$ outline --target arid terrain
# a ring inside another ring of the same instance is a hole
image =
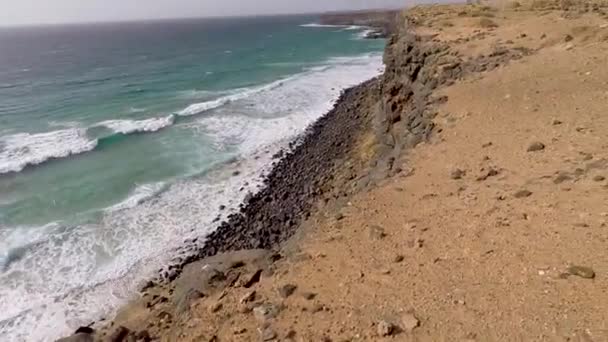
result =
[[[349,179],[319,203],[293,236],[277,249],[234,252],[190,263],[172,284],[149,288],[110,324],[93,335],[95,339],[117,341],[146,340],[181,341],[608,341],[608,3],[600,1],[543,1],[501,2],[492,6],[470,5],[415,6],[401,14],[399,31],[388,41],[385,61],[388,70],[378,86],[378,105],[363,108],[377,111],[374,128],[359,134],[349,159],[361,162],[374,160],[369,167],[356,168],[356,175],[343,176],[354,168],[338,168],[336,179]],[[72,341],[93,339],[87,332],[65,339]]]

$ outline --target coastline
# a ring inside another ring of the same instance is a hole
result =
[[[409,18],[401,17],[401,23],[387,42],[384,55],[385,74],[344,90],[332,109],[313,123],[299,139],[291,143],[287,150],[277,153],[270,172],[263,180],[261,190],[254,195],[249,194],[237,213],[229,215],[205,240],[202,246],[198,245],[199,239],[187,241],[174,260],[158,272],[158,278],[143,282],[140,298],[125,306],[116,317],[130,316],[133,308],[154,306],[169,302],[176,306],[192,300],[193,279],[199,280],[208,276],[194,265],[206,265],[210,259],[220,258],[219,264],[226,266],[226,259],[233,260],[232,253],[245,254],[236,263],[266,264],[265,269],[271,269],[272,261],[285,245],[296,244],[301,232],[310,224],[310,218],[318,216],[320,212],[335,212],[334,219],[341,220],[340,211],[354,194],[374,188],[392,177],[409,174],[407,167],[396,162],[403,153],[431,137],[434,127],[432,121],[434,117],[433,104],[444,100],[432,97],[435,88],[476,71],[477,61],[457,68],[442,68],[447,63],[454,63],[455,57],[447,54],[449,46],[431,41],[428,37],[417,35],[408,26]],[[113,339],[115,321],[110,321],[110,326],[101,325],[100,335]],[[191,278],[186,285],[179,285],[182,278]],[[130,335],[135,336],[139,333],[131,330]],[[488,63],[497,68],[499,63]],[[252,257],[246,251],[254,251]]]
[[[248,198],[239,213],[233,215],[208,237],[203,249],[185,248],[186,257],[179,259],[165,271],[156,283],[148,283],[142,290],[142,297],[125,307],[113,322],[97,331],[85,328],[70,338],[108,339],[112,341],[133,340],[178,340],[185,339],[217,341],[231,335],[233,341],[258,335],[262,340],[275,340],[277,325],[286,330],[285,339],[294,340],[295,332],[277,323],[273,329],[270,323],[281,312],[295,322],[300,317],[284,307],[293,304],[287,300],[299,286],[306,287],[323,280],[304,272],[311,282],[296,284],[287,280],[300,277],[288,270],[299,262],[311,264],[308,270],[341,268],[337,262],[346,256],[339,250],[327,249],[329,243],[340,240],[336,234],[317,227],[343,230],[345,224],[356,224],[357,211],[366,212],[365,201],[350,202],[357,195],[384,196],[386,183],[405,182],[415,172],[409,162],[408,151],[448,129],[450,125],[437,126],[439,109],[448,100],[441,90],[463,79],[475,79],[477,74],[490,72],[538,51],[533,47],[501,44],[480,55],[469,56],[449,43],[450,39],[438,40],[433,34],[407,26],[412,17],[430,19],[435,13],[422,7],[419,12],[411,11],[408,18],[402,17],[398,31],[388,40],[384,58],[386,66],[384,75],[345,90],[332,110],[314,123],[291,152],[280,153],[260,192]],[[410,308],[397,315],[375,321],[369,335],[350,334],[354,339],[373,340],[402,332],[410,335],[424,318]],[[301,312],[333,314],[331,306],[338,312],[337,303],[320,304],[304,292]],[[411,256],[398,254],[394,259],[412,258],[411,265],[424,258],[415,254],[427,244],[421,232],[410,247],[414,249]],[[390,229],[376,229],[373,225],[363,233],[376,242],[399,232]],[[312,232],[334,237],[303,253],[302,249],[310,243]],[[333,330],[311,328],[310,338],[338,334]],[[372,266],[381,275],[371,274],[372,279],[392,274],[384,267]],[[277,291],[282,303],[274,305],[267,291]],[[348,281],[363,282],[368,273],[360,271]],[[340,237],[356,245],[358,236],[344,237],[350,232],[341,232]],[[241,322],[234,322],[233,315],[244,315]],[[436,198],[436,193],[420,200]],[[187,331],[196,331],[199,335],[189,335]],[[401,324],[386,323],[401,319]],[[383,316],[374,310],[373,317]],[[416,229],[417,223],[406,224]],[[344,269],[357,269],[350,264]],[[379,216],[390,214],[384,211]]]

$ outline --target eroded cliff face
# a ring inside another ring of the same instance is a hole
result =
[[[431,36],[420,36],[415,34],[413,29],[415,24],[405,13],[398,17],[394,32],[387,41],[384,56],[385,72],[379,83],[379,92],[374,114],[374,124],[377,141],[377,163],[389,176],[400,171],[400,167],[394,163],[404,150],[412,147],[429,137],[434,127],[433,120],[436,114],[432,104],[446,101],[446,98],[434,96],[433,92],[439,87],[450,84],[472,73],[489,71],[532,52],[525,49],[498,47],[490,54],[477,56],[473,58],[463,58],[458,51],[451,49],[448,44],[435,39]]]

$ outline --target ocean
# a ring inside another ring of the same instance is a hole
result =
[[[8,28],[0,28],[0,341],[49,341],[71,332],[75,327],[111,314],[136,293],[137,287],[170,260],[187,239],[208,235],[217,225],[216,219],[235,211],[248,192],[255,192],[271,166],[272,156],[304,132],[307,127],[331,108],[342,90],[382,73],[382,40],[362,40],[363,28],[314,25],[315,17],[306,16],[216,19]]]

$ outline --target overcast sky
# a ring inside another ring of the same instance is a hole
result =
[[[48,23],[60,23],[133,20],[138,19],[166,18],[220,16],[263,14],[295,13],[334,10],[392,7],[404,6],[415,0],[0,0],[0,26],[12,25]]]

